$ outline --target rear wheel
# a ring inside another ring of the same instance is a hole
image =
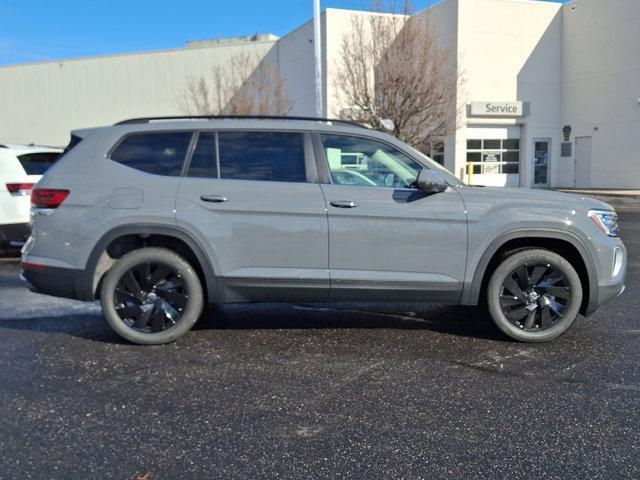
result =
[[[541,249],[525,249],[505,258],[492,275],[487,290],[487,300],[489,311],[497,327],[509,337],[526,342],[539,342],[553,339],[565,332],[573,323],[578,316],[583,296],[582,287],[578,274],[570,263],[564,258],[550,251]]]
[[[200,316],[203,309],[203,291],[199,277],[190,264],[184,259],[171,250],[160,248],[143,248],[131,252],[121,257],[107,274],[101,287],[101,304],[107,321],[117,334],[134,343],[152,345],[172,342],[190,330]]]

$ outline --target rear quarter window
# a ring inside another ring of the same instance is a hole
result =
[[[60,156],[60,153],[54,152],[41,152],[37,153],[31,153],[20,155],[17,157],[27,175],[42,175],[57,161]]]
[[[111,160],[143,172],[157,175],[172,176],[180,176],[186,155],[192,136],[192,132],[188,131],[178,132],[156,132],[134,133],[127,135],[116,147],[110,155]]]

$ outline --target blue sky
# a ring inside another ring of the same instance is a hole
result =
[[[281,36],[312,17],[312,0],[88,0],[0,0],[1,25],[0,32],[0,65],[34,62],[83,56],[182,47],[187,40],[241,35],[259,32],[271,32]],[[370,0],[322,0],[322,7],[365,9],[370,5]],[[439,0],[414,0],[414,9],[421,10]]]

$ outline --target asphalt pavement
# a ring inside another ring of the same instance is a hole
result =
[[[627,292],[586,319],[581,317],[570,331],[552,343],[531,345],[512,342],[502,337],[482,313],[473,308],[411,304],[262,304],[230,306],[215,310],[182,340],[166,346],[144,347],[124,343],[108,328],[97,305],[31,294],[18,279],[18,263],[0,262],[0,479],[88,479],[331,478],[402,479],[640,478],[640,319],[640,210],[621,211],[622,235],[630,253]]]

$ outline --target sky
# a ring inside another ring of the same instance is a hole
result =
[[[189,40],[223,37],[263,33],[285,34],[312,17],[312,0],[91,0],[0,0],[0,65],[7,65],[88,56],[182,47]],[[322,0],[321,8],[367,9],[372,0]],[[419,11],[441,0],[413,0],[414,9]]]

